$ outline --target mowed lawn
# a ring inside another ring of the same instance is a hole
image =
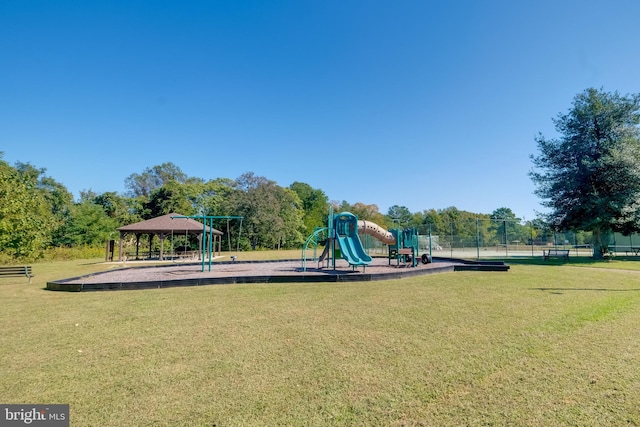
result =
[[[72,293],[43,291],[46,281],[106,268],[97,263],[77,261],[34,265],[37,276],[31,286],[26,279],[0,279],[0,366],[0,403],[69,403],[72,426],[332,426],[351,425],[374,426],[611,426],[640,425],[640,272],[555,265],[514,265],[508,273],[460,272],[389,281],[352,283],[227,285],[154,290]]]

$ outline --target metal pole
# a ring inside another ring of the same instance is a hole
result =
[[[335,232],[334,221],[333,206],[330,206],[329,214],[328,218],[329,238],[329,242],[330,246],[329,251],[329,256],[327,266],[331,265],[331,269],[335,270]]]
[[[171,218],[184,218],[203,219],[203,237],[201,249],[202,257],[202,270],[204,273],[205,259],[204,261],[205,249],[205,244],[209,255],[209,271],[211,270],[212,258],[213,232],[213,219],[240,219],[242,222],[243,216],[214,216],[196,215],[194,216],[176,216]],[[207,244],[206,239],[207,237],[206,228],[210,222],[209,240]]]
[[[531,241],[531,252],[532,258],[534,255],[534,247],[535,243],[534,236],[533,222],[530,223]]]
[[[450,255],[452,259],[453,257],[453,221],[451,221],[450,224],[450,237],[451,235],[450,242]]]
[[[208,270],[211,271],[212,259],[213,255],[212,254],[212,243],[213,231],[212,233],[213,227],[213,220],[212,218],[208,221],[210,222],[209,235],[209,243],[208,247],[209,257],[209,261]],[[205,224],[207,222],[206,218],[205,220]]]
[[[504,232],[505,250],[505,256],[509,257],[508,256],[508,241],[506,224],[506,220],[503,220]]]
[[[480,243],[479,226],[479,220],[476,216],[476,239],[477,257],[478,261],[480,258],[480,254],[479,247]]]
[[[202,262],[201,260],[202,266],[202,270],[200,271],[204,272],[205,266],[205,246],[207,237],[206,228],[206,221],[204,221],[203,224],[203,231],[201,245],[201,254]]]

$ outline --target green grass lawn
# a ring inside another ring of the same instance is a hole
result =
[[[48,281],[113,267],[92,260],[34,264],[35,278],[31,286],[23,279],[0,279],[0,363],[1,367],[0,398],[1,403],[70,403],[72,426],[291,426],[304,425],[421,426],[607,426],[640,425],[640,273],[612,262],[595,265],[577,262],[530,265],[520,260],[506,273],[457,272],[390,281],[312,284],[254,284],[86,293],[49,292],[42,289]]]

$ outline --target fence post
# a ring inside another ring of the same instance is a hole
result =
[[[503,220],[504,232],[505,250],[505,256],[508,257],[508,237],[507,233],[506,220]]]
[[[480,245],[479,226],[478,222],[479,220],[477,216],[476,218],[476,240],[477,258],[479,261],[480,257],[480,253],[479,246]]]
[[[450,257],[453,258],[453,221],[451,221],[450,224],[450,233],[451,237],[450,242]]]
[[[429,224],[429,255],[432,260],[432,231],[431,224]]]
[[[533,222],[530,223],[531,241],[531,252],[532,258],[534,255],[534,248],[535,244],[534,233]]]

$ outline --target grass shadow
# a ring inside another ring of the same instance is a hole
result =
[[[561,290],[562,291],[585,291],[608,292],[635,292],[640,291],[640,288],[629,289],[599,288],[565,288],[543,287],[538,287],[536,288],[530,288],[530,290],[539,290],[544,292],[548,292],[554,294],[562,294]]]
[[[528,265],[551,266],[575,266],[598,267],[614,267],[614,265],[620,262],[636,262],[640,261],[640,258],[628,256],[629,257],[618,257],[606,259],[595,259],[589,256],[570,256],[568,260],[556,258],[545,260],[541,257],[524,257],[501,259],[504,262],[511,265]],[[638,267],[640,270],[640,263],[638,263]]]

